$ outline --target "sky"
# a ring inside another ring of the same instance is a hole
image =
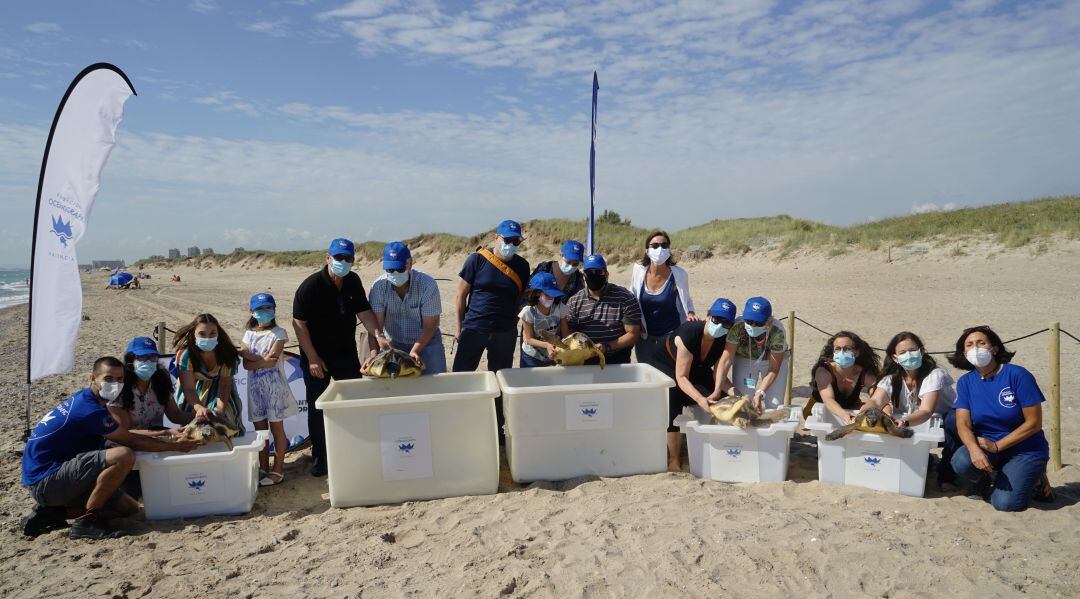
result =
[[[128,73],[139,96],[130,98],[86,234],[78,248],[80,260],[141,257],[195,244],[217,250],[318,248],[334,237],[389,240],[437,231],[474,235],[507,218],[585,217],[588,207],[591,77],[598,70],[597,210],[613,209],[640,226],[680,229],[713,219],[784,214],[842,225],[906,213],[1080,193],[1080,1],[921,0],[529,1],[268,0],[260,3],[221,0],[4,2],[0,7],[0,266],[29,264],[33,206],[44,143],[57,105],[71,79],[91,62],[112,62]]]

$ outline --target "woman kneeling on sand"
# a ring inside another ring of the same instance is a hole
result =
[[[176,397],[176,403],[184,412],[194,412],[196,420],[206,420],[212,415],[222,419],[242,435],[244,431],[241,404],[234,379],[240,356],[236,347],[215,317],[209,314],[200,314],[190,323],[177,331],[174,346],[176,350],[176,363],[180,385]]]
[[[870,346],[856,334],[848,331],[840,331],[829,339],[823,347],[818,359],[811,370],[811,397],[804,409],[804,415],[808,416],[812,407],[818,402],[823,402],[827,409],[844,424],[852,423],[853,417],[849,410],[861,410],[864,406],[861,396],[864,389],[868,391],[877,383],[879,375],[879,358]]]
[[[957,383],[956,416],[957,432],[963,444],[953,456],[951,462],[958,478],[969,485],[969,496],[988,499],[998,511],[1021,511],[1027,508],[1031,500],[1052,501],[1053,495],[1045,471],[1049,456],[1048,444],[1042,429],[1041,404],[1044,398],[1033,375],[1025,369],[1010,363],[1014,353],[1007,351],[999,336],[986,325],[966,329],[956,342],[955,352],[947,358],[953,366],[968,371]]]

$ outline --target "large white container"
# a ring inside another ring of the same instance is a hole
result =
[[[145,518],[154,520],[215,515],[235,515],[248,513],[253,506],[258,487],[258,454],[266,442],[269,431],[250,431],[244,435],[233,439],[234,446],[231,451],[220,441],[197,448],[189,453],[169,452],[136,452],[136,469],[140,472]]]
[[[668,424],[668,390],[675,382],[647,363],[606,366],[550,367],[500,370],[497,375],[503,396],[506,424],[506,453],[514,481],[561,480],[587,475],[616,476],[662,472],[666,470],[666,431]]]
[[[497,430],[494,401],[499,392],[494,375],[488,371],[395,379],[364,379],[333,381],[316,402],[316,407],[323,410],[328,461],[330,505],[337,507],[379,504],[467,495],[491,494],[497,492],[499,472]]]
[[[924,496],[929,451],[944,439],[944,432],[936,418],[912,428],[916,431],[912,437],[904,439],[889,435],[855,431],[835,441],[825,441],[825,436],[840,426],[840,421],[819,402],[813,407],[811,415],[804,424],[817,439],[819,471],[819,480],[828,483],[853,485],[918,497]]]
[[[711,420],[711,416],[695,406],[684,410],[674,423],[686,434],[690,473],[695,477],[727,482],[778,482],[786,479],[789,464],[790,442],[799,423],[799,411],[792,408],[788,418],[765,427],[741,429],[735,426],[720,424],[701,424]]]

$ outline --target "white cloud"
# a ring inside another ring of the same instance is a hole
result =
[[[200,105],[213,107],[214,110],[220,112],[240,112],[251,117],[256,117],[260,116],[260,110],[252,103],[242,99],[234,92],[230,91],[214,92],[209,95],[197,97],[192,99],[193,103]]]
[[[284,37],[290,34],[289,29],[290,19],[286,17],[281,17],[273,20],[263,20],[257,21],[243,25],[243,29],[250,32],[259,33],[275,37]]]
[[[219,10],[219,6],[216,0],[192,0],[189,5],[190,9],[196,12],[207,14]]]
[[[26,30],[36,34],[48,34],[61,32],[62,28],[59,24],[51,22],[36,22],[26,26]]]

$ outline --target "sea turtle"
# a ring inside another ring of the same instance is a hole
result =
[[[744,430],[747,426],[758,427],[766,427],[787,417],[790,412],[786,409],[777,409],[757,414],[753,408],[752,402],[749,396],[729,396],[710,406],[709,411],[712,415],[715,423],[733,425]]]
[[[864,432],[883,434],[888,434],[902,438],[909,438],[915,433],[911,428],[898,426],[895,420],[879,408],[873,407],[855,415],[853,423],[841,426],[827,435],[825,439],[831,441],[839,439],[853,431],[858,430]]]
[[[207,421],[200,421],[193,420],[181,429],[181,438],[209,443],[219,441],[224,442],[230,451],[234,448],[231,438],[237,435],[239,431],[231,426],[218,416],[212,415]]]
[[[405,352],[394,348],[387,348],[378,353],[362,371],[362,375],[374,378],[387,378],[394,379],[400,377],[413,377],[421,375],[423,368],[412,356]]]
[[[555,346],[555,363],[564,366],[578,366],[592,358],[598,358],[600,367],[604,368],[606,364],[605,356],[591,339],[583,333],[577,332],[569,335],[561,340],[549,334],[544,338]]]

